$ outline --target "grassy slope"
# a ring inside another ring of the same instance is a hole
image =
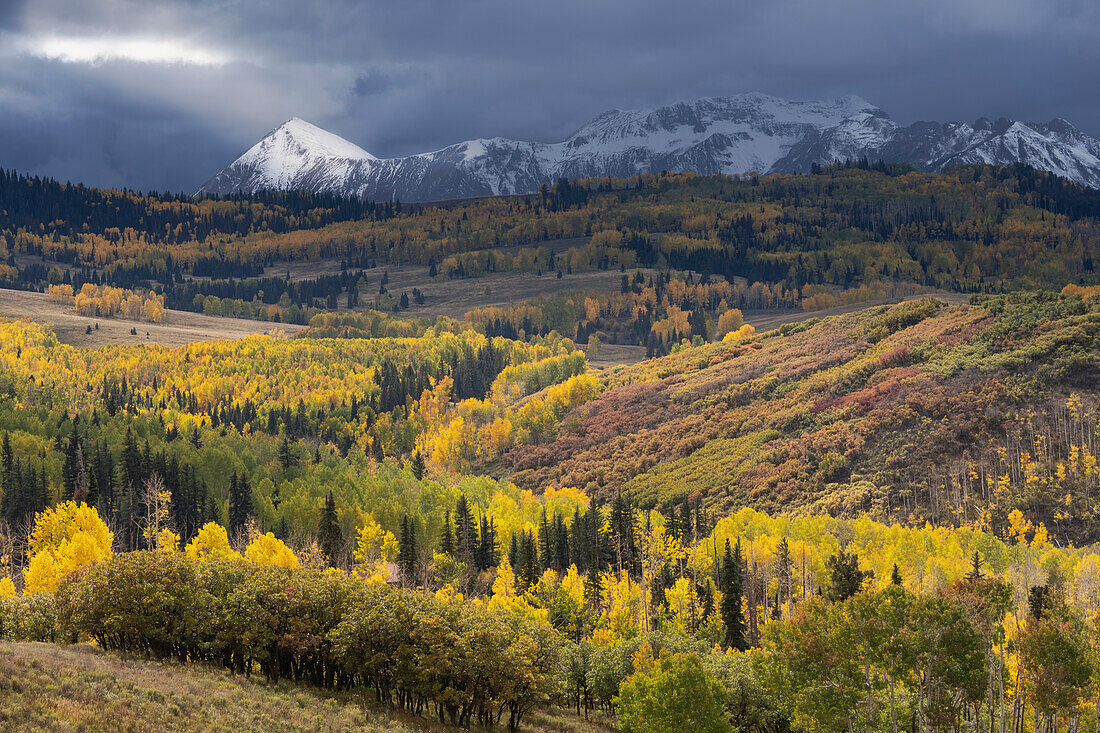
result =
[[[931,300],[882,307],[778,329],[749,344],[711,344],[608,373],[604,394],[564,419],[560,435],[552,443],[517,449],[506,458],[515,481],[524,489],[573,484],[605,499],[623,489],[644,504],[665,503],[699,492],[710,506],[723,514],[744,505],[773,511],[800,508],[834,511],[857,479],[867,478],[895,513],[906,490],[922,501],[930,484],[941,483],[947,473],[965,471],[966,460],[987,460],[993,448],[1015,439],[1020,416],[1056,411],[1071,391],[1082,395],[1086,411],[1094,408],[1100,392],[1099,370],[1100,302],[1020,296],[979,305],[951,305]]]
[[[292,335],[303,329],[301,325],[276,323],[210,316],[185,311],[167,310],[164,322],[156,324],[119,318],[102,318],[79,315],[70,307],[51,302],[47,295],[40,293],[0,289],[0,318],[23,319],[50,324],[61,342],[79,347],[97,347],[122,344],[129,345],[156,343],[172,347],[194,342],[221,339],[236,339],[276,330]],[[137,329],[137,335],[131,334],[131,329]]]
[[[50,644],[1,642],[0,647],[0,730],[15,732],[26,731],[234,731],[360,731],[368,733],[452,730],[412,716],[401,715],[377,708],[370,696],[359,693],[324,693],[286,682],[271,686],[261,677],[246,678],[213,668],[124,659],[103,653],[91,645],[59,646]],[[590,724],[561,711],[536,714],[524,730],[543,731],[605,731],[611,728]]]

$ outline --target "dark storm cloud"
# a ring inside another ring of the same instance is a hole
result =
[[[0,56],[0,164],[101,185],[192,189],[274,126],[295,115],[313,121],[384,157],[419,152],[473,137],[497,136],[556,141],[602,110],[656,105],[686,98],[754,91],[804,99],[859,93],[903,122],[925,119],[972,121],[980,115],[1044,121],[1061,115],[1092,135],[1100,134],[1100,18],[1087,0],[924,0],[918,3],[877,0],[819,0],[640,2],[575,0],[533,4],[501,0],[378,0],[270,0],[153,2],[132,0],[40,0],[24,5],[0,1],[0,47],[22,49]],[[56,39],[171,39],[181,55],[150,62],[134,57],[86,61],[57,58]],[[53,55],[36,50],[35,42],[54,37]]]

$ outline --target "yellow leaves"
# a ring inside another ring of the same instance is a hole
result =
[[[293,568],[297,568],[301,566],[299,559],[288,546],[269,532],[264,534],[258,534],[247,547],[244,555],[245,559],[253,563],[266,566]]]
[[[1047,529],[1042,522],[1035,527],[1034,535],[1031,542],[1031,547],[1034,549],[1041,549],[1049,545],[1049,537]]]
[[[1034,549],[1041,549],[1049,545],[1049,536],[1048,531],[1044,524],[1040,523],[1036,525],[1024,517],[1020,510],[1014,510],[1008,514],[1009,527],[1007,532],[1008,538],[1019,545],[1028,546],[1028,534],[1032,535],[1030,545]]]
[[[755,328],[749,324],[745,324],[736,329],[725,334],[722,340],[725,343],[738,343],[749,340],[755,335]]]
[[[733,308],[726,311],[719,316],[717,323],[717,335],[724,337],[729,334],[738,332],[744,325],[743,315],[740,309]]]
[[[218,559],[231,559],[240,558],[240,554],[232,550],[229,544],[227,532],[225,528],[214,522],[207,522],[186,547],[185,551],[188,558],[195,560]]]
[[[363,518],[364,524],[358,532],[355,554],[356,561],[360,563],[376,564],[380,561],[384,563],[396,561],[399,551],[399,546],[396,537],[390,532],[382,528],[374,519],[372,514],[368,513]]]
[[[164,297],[153,292],[141,293],[126,289],[95,285],[87,282],[75,296],[70,285],[50,286],[50,298],[56,302],[64,304],[72,304],[77,313],[91,317],[113,317],[117,315],[136,320],[143,319],[152,322],[158,322],[163,319],[164,305]]]
[[[516,413],[515,420],[518,426],[536,441],[550,434],[558,421],[570,410],[598,396],[600,389],[598,382],[588,374],[579,374],[560,384],[553,385],[524,403]]]
[[[10,577],[4,576],[6,577],[0,578],[0,599],[10,598],[16,595],[16,590],[13,582]]]
[[[393,579],[390,574],[389,569],[389,564],[385,561],[379,561],[372,566],[365,565],[361,568],[360,573],[361,577],[365,577],[367,583],[373,585],[386,585]],[[325,571],[341,572],[333,568],[329,568]]]
[[[590,322],[595,321],[599,318],[601,309],[599,301],[586,297],[584,301],[585,319]]]
[[[60,284],[56,285],[49,285],[48,290],[48,297],[53,302],[61,304],[72,304],[74,301],[73,287],[68,284]]]
[[[70,540],[79,533],[87,533],[95,544],[110,549],[114,537],[95,509],[86,505],[69,501],[36,514],[34,528],[29,539],[30,551],[32,555],[44,550],[59,548],[65,541]]]
[[[608,603],[608,627],[618,640],[634,638],[638,633],[638,618],[645,601],[643,596],[646,586],[632,582],[625,574],[621,580],[617,580],[614,574],[609,573],[604,576],[604,582]]]
[[[165,528],[156,536],[156,547],[159,552],[175,552],[179,551],[181,537],[170,529]]]
[[[24,592],[29,594],[54,592],[63,576],[74,570],[104,559],[110,555],[111,549],[98,544],[94,536],[89,532],[79,531],[56,548],[43,549],[33,556],[24,574]]]
[[[70,501],[37,514],[34,528],[29,540],[31,559],[24,573],[24,589],[26,593],[54,592],[62,577],[73,570],[106,558],[112,551],[113,536],[94,508]]]
[[[560,514],[569,521],[577,509],[583,512],[587,510],[590,504],[590,499],[583,490],[573,487],[566,487],[558,488],[548,487],[544,492],[542,502],[549,516]]]
[[[510,599],[515,597],[515,575],[509,563],[505,560],[497,570],[497,574],[492,586],[492,598]]]

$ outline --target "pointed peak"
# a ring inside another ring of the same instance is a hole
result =
[[[345,158],[355,160],[376,160],[375,156],[343,138],[296,116],[291,118],[269,133],[265,138],[274,138],[285,137],[313,155],[331,158]]]

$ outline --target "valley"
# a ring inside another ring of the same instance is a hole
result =
[[[94,190],[2,174],[0,196],[19,196],[21,208],[0,208],[1,283],[29,289],[0,289],[0,654],[0,718],[18,728],[173,728],[396,729],[633,730],[657,718],[666,728],[778,731],[891,730],[890,718],[931,720],[942,711],[981,723],[1045,710],[1029,675],[1051,677],[1064,657],[1088,672],[1057,685],[1089,724],[1090,638],[1083,620],[1100,612],[1100,447],[1100,284],[1095,268],[1100,194],[1033,170],[972,165],[938,174],[856,161],[801,176],[664,175],[560,182],[536,195],[407,208],[295,191],[200,199]],[[35,229],[34,213],[65,212]],[[841,702],[818,697],[824,679]],[[990,704],[991,677],[1007,688]],[[1043,653],[1054,637],[1060,658]]]
[[[0,0],[0,732],[25,733],[283,732],[464,733],[1100,733],[1100,84],[1100,15],[1090,2],[650,3],[384,2],[380,0]]]

